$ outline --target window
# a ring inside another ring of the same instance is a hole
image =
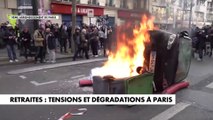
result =
[[[18,6],[31,6],[31,0],[18,0],[17,3]]]
[[[190,8],[191,2],[192,1],[185,0],[183,4],[183,6],[185,10]]]
[[[213,14],[207,14],[207,20],[208,22],[212,22],[213,20]]]
[[[198,12],[195,13],[196,17],[196,21],[201,22],[205,21],[204,20],[204,13]]]
[[[114,0],[107,0],[106,2],[106,6],[114,6]]]
[[[207,5],[208,8],[212,8],[213,6],[213,2],[208,2]]]
[[[88,4],[95,5],[99,5],[98,0],[88,0]]]
[[[141,0],[134,0],[133,7],[135,9],[140,9],[141,7]]]
[[[176,13],[177,20],[182,20],[183,19],[183,15],[184,15],[182,10],[177,10],[177,15]]]
[[[120,7],[123,8],[128,8],[127,5],[127,0],[121,0],[120,3]]]
[[[166,15],[167,17],[166,12],[166,8],[162,7],[153,6],[152,9],[153,14],[155,17],[156,22],[157,21],[166,20]]]
[[[190,12],[191,11],[184,11],[183,14],[183,18],[186,22],[187,21],[189,20]]]
[[[200,6],[205,6],[205,1],[207,0],[197,0],[197,5]]]
[[[179,0],[178,2],[178,6],[181,7],[182,7],[183,1],[184,0]]]

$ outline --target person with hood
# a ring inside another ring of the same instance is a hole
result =
[[[28,28],[25,27],[23,31],[21,32],[20,37],[21,46],[23,47],[24,55],[27,62],[28,60],[28,56],[30,49],[31,35],[29,32]]]
[[[44,48],[45,44],[45,40],[44,33],[42,26],[40,26],[39,29],[35,30],[34,35],[33,34],[35,44],[37,51],[35,57],[35,62],[37,63],[38,58],[40,58],[40,63],[43,63],[44,61],[45,46]]]
[[[18,61],[16,54],[15,45],[17,42],[17,38],[14,30],[10,24],[7,25],[8,29],[8,30],[5,34],[5,36],[4,36],[7,49],[8,56],[9,58],[9,62],[11,63],[15,61],[15,62],[19,62]]]

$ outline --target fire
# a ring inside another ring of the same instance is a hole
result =
[[[102,76],[111,75],[116,78],[121,78],[134,76],[139,74],[136,71],[136,70],[138,66],[143,66],[145,59],[144,57],[145,43],[150,42],[150,37],[148,31],[148,30],[152,30],[154,29],[153,18],[148,18],[148,17],[144,15],[141,20],[140,25],[133,27],[132,28],[130,23],[129,23],[124,26],[120,27],[118,27],[116,48],[115,52],[111,51],[112,52],[109,52],[108,60],[104,65],[103,67],[92,70],[96,72],[100,76]]]

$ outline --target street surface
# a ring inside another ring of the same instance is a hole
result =
[[[213,120],[213,58],[208,58],[206,57],[203,62],[199,62],[192,60],[190,71],[187,79],[190,83],[190,88],[182,90],[177,93],[177,104],[173,106],[135,106],[131,107],[125,106],[78,106],[79,105],[73,106],[69,105],[59,106],[60,105],[52,106],[0,106],[0,120],[57,120],[63,115],[73,109],[78,108],[84,107],[88,109],[87,113],[82,116],[73,117],[74,120],[170,120]],[[92,94],[92,87],[86,87],[82,88],[78,86],[78,82],[82,79],[86,79],[90,77],[90,71],[92,68],[102,66],[104,62],[104,58],[98,58],[96,59],[90,59],[90,62],[83,64],[79,61],[72,62],[70,59],[57,61],[59,63],[53,64],[34,64],[32,63],[28,64],[14,65],[0,66],[0,93],[3,94]]]

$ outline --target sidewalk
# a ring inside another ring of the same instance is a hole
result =
[[[25,64],[29,64],[34,63],[34,57],[29,57],[29,61],[27,62],[25,62],[25,60],[24,56],[19,57],[21,56],[19,56],[19,51],[17,50],[16,52],[19,62],[17,62],[9,63],[7,52],[7,50],[5,49],[0,49],[0,66],[5,65],[12,65]],[[58,52],[61,50],[57,50],[56,55],[56,60],[68,59],[72,59],[73,55],[73,53],[69,52],[72,50],[68,50],[69,53],[62,53]],[[89,52],[89,56],[92,56],[92,53]],[[48,54],[47,57],[48,59]],[[99,55],[102,56],[104,55]]]
[[[19,62],[9,63],[7,52],[7,50],[5,49],[0,49],[0,66],[3,65],[8,65],[21,64],[25,64],[34,62],[34,58],[33,57],[29,57],[29,62],[26,63],[25,60],[24,56],[19,56],[19,51],[17,50],[16,52]],[[64,59],[72,58],[73,54],[69,53],[64,53],[56,52],[56,58],[57,60]]]

